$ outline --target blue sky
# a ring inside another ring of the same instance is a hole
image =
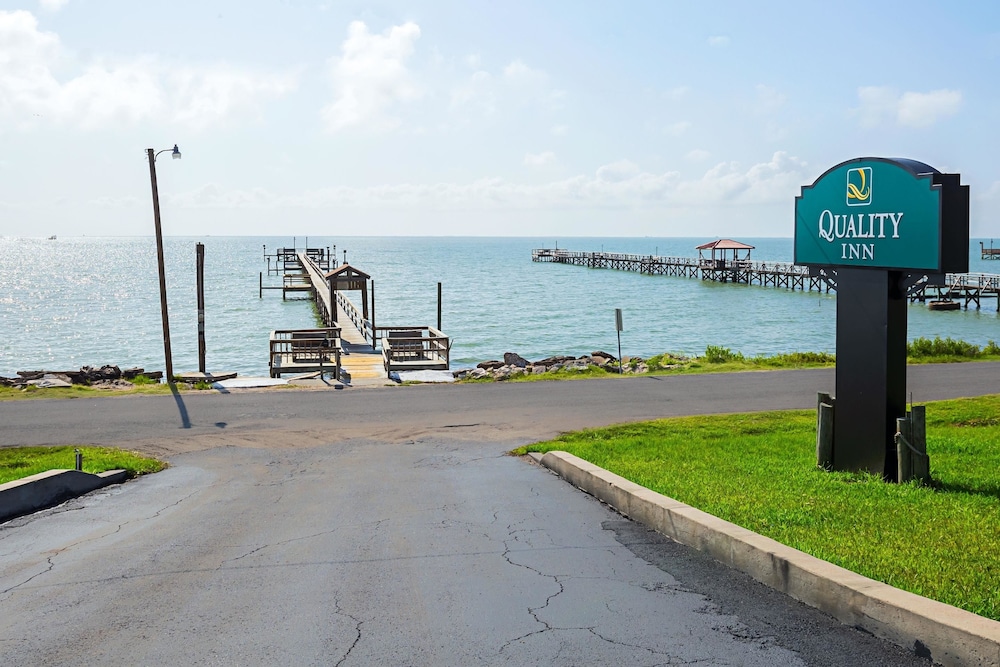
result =
[[[859,156],[909,157],[961,175],[972,191],[972,236],[1000,236],[1000,2],[590,2],[353,2],[253,1],[0,0],[0,236],[152,234],[149,173],[144,149],[181,146],[183,160],[157,160],[165,235],[247,235],[720,236],[792,236],[794,197],[831,165]]]

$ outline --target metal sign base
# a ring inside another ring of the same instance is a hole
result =
[[[838,267],[836,350],[836,408],[834,419],[833,469],[843,471],[866,471],[882,475],[889,481],[896,481],[897,467],[894,439],[897,418],[905,417],[907,303],[904,282],[906,274],[900,271],[861,269]]]

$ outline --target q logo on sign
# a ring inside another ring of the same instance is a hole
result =
[[[871,204],[872,200],[872,167],[861,167],[847,170],[847,200],[846,202],[848,206],[863,206]]]

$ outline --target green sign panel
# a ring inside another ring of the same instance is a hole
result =
[[[828,170],[813,185],[804,187],[795,204],[794,262],[801,265],[940,271],[942,267],[942,186],[935,183],[935,170],[918,162],[880,158],[862,158],[843,163]]]

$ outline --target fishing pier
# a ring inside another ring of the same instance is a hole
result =
[[[281,289],[285,299],[289,293],[306,292],[314,302],[323,326],[311,329],[280,329],[272,331],[270,337],[269,366],[271,378],[285,374],[330,373],[337,379],[350,383],[352,379],[388,378],[392,372],[423,370],[449,370],[451,341],[441,330],[428,326],[375,326],[375,284],[370,275],[347,263],[336,266],[335,254],[324,248],[307,248],[300,251],[281,247],[273,256],[275,268],[268,267],[269,272],[282,273],[282,286],[265,287],[261,278],[261,298],[265,289]]]
[[[828,293],[836,291],[836,271],[824,269],[812,271],[807,267],[785,262],[753,261],[748,257],[753,246],[727,239],[721,239],[696,247],[700,255],[694,258],[600,252],[585,252],[543,248],[532,250],[532,261],[565,264],[589,268],[628,271],[649,275],[673,276],[708,281]],[[927,303],[931,309],[951,310],[974,305],[977,310],[986,302],[996,301],[996,307],[1000,312],[1000,275],[980,273],[949,274],[919,277],[907,286],[907,298],[912,302]],[[1000,249],[980,247],[984,258],[1000,259]]]
[[[700,257],[692,258],[597,252],[580,252],[557,249],[536,249],[532,251],[532,261],[566,264],[591,268],[630,271],[650,275],[674,276],[726,283],[738,283],[794,290],[828,292],[835,290],[835,282],[826,274],[810,275],[809,268],[788,263],[752,261],[749,257],[752,246],[727,239],[722,239],[696,247]]]

